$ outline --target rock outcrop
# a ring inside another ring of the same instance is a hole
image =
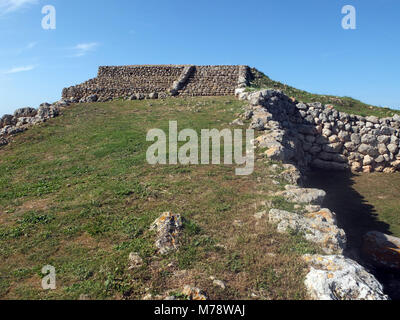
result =
[[[374,276],[369,273],[360,265],[356,262],[341,256],[314,256],[306,255],[303,259],[311,265],[311,269],[306,278],[305,283],[311,297],[317,300],[389,300],[388,296],[383,293],[383,287]]]

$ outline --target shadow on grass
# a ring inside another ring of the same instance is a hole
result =
[[[387,294],[393,299],[400,300],[400,274],[390,271],[381,269],[371,268],[363,258],[361,251],[363,240],[363,236],[370,231],[377,231],[391,235],[390,227],[386,222],[379,221],[377,212],[373,206],[367,203],[366,199],[358,192],[353,188],[354,184],[354,175],[350,172],[324,171],[325,170],[311,169],[307,176],[306,186],[312,188],[317,188],[326,191],[327,195],[323,206],[331,210],[336,213],[339,227],[345,230],[348,241],[347,249],[345,255],[365,266],[371,271],[384,286]],[[370,188],[375,188],[372,184]]]
[[[365,234],[370,231],[378,231],[387,234],[391,234],[389,230],[390,226],[386,223],[378,220],[378,215],[375,209],[372,205],[368,204],[364,197],[357,191],[353,188],[354,182],[353,177],[354,175],[350,172],[326,171],[322,170],[312,169],[307,176],[306,183],[308,187],[318,188],[328,192],[323,206],[333,211],[337,214],[338,223],[339,227],[345,230],[348,240],[348,250],[347,254],[353,258],[358,258],[355,256],[360,251],[362,244],[362,239]]]

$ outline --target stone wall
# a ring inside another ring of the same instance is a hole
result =
[[[104,67],[100,67],[96,78],[87,81],[83,83],[63,90],[62,95],[63,99],[72,99],[84,102],[89,98],[89,102],[93,101],[93,96],[96,95],[96,101],[105,101],[122,97],[143,98],[147,97],[151,94],[155,97],[169,94],[173,95],[192,96],[211,96],[234,95],[235,89],[246,84],[248,75],[248,66],[199,66],[177,65],[136,65],[138,66]]]
[[[167,65],[163,66],[133,66],[111,67],[100,67],[96,78],[87,81],[83,83],[69,88],[65,88],[62,93],[62,97],[66,99],[74,98],[80,100],[88,97],[92,95],[97,95],[99,101],[103,101],[123,97],[131,96],[134,94],[141,94],[146,95],[152,93],[161,93],[166,92],[171,88],[174,81],[179,78],[185,66],[172,66]]]
[[[337,112],[330,107],[317,104],[305,104],[299,103],[276,90],[265,90],[248,94],[244,89],[237,89],[236,93],[240,99],[250,101],[241,118],[251,121],[250,127],[261,132],[255,142],[260,152],[267,147],[266,155],[273,160],[280,161],[271,165],[268,172],[273,184],[281,186],[276,193],[272,193],[273,197],[283,198],[293,209],[289,211],[282,210],[281,206],[269,200],[266,206],[269,210],[255,214],[256,219],[261,219],[265,216],[268,222],[276,227],[279,233],[294,233],[301,234],[309,241],[314,243],[322,250],[322,254],[306,255],[302,257],[309,269],[304,284],[311,299],[319,300],[389,300],[383,286],[367,268],[346,256],[347,238],[345,231],[339,227],[336,214],[324,206],[326,191],[302,187],[303,172],[311,165],[319,165],[319,160],[324,161],[324,168],[345,170],[352,161],[345,144],[352,141],[352,134],[360,134],[360,143],[353,143],[359,147],[369,139],[363,137],[373,133],[377,134],[377,141],[381,135],[395,140],[392,136],[398,136],[398,124],[396,119],[378,120],[370,118],[365,120]],[[237,119],[231,124],[244,125],[242,119]],[[368,140],[368,145],[375,149],[376,143]],[[328,160],[324,160],[325,154],[329,154]],[[388,160],[387,167],[393,168]],[[395,158],[395,153],[388,157]],[[386,129],[389,125],[392,130]],[[359,149],[358,154],[363,155]],[[315,148],[315,152],[309,151]]]
[[[356,171],[373,172],[373,171],[390,173],[400,169],[400,117],[397,115],[391,118],[363,117],[339,112],[329,105],[323,105],[319,103],[300,103],[288,97],[278,90],[265,90],[249,94],[240,89],[238,93],[241,99],[249,99],[252,106],[251,110],[252,128],[264,132],[257,140],[261,146],[268,148],[267,155],[274,159],[296,164],[301,168],[306,169],[311,166],[331,170],[344,170],[349,169]]]
[[[179,94],[185,96],[217,96],[234,95],[236,89],[239,85],[239,66],[196,66],[195,70],[189,78],[185,87],[181,90]]]

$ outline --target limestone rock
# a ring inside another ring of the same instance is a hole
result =
[[[156,92],[151,93],[149,95],[149,99],[158,99],[158,93]]]
[[[310,271],[306,277],[305,284],[311,297],[316,300],[389,300],[388,296],[384,294],[382,285],[377,280],[374,276],[369,273],[360,265],[354,261],[341,256],[333,256],[305,255],[304,260],[311,265]]]
[[[204,301],[208,300],[208,297],[206,293],[200,289],[195,287],[193,287],[186,285],[188,286],[185,286],[182,292],[182,294],[183,294],[189,298],[189,300],[198,301]]]
[[[161,214],[161,217],[155,220],[150,229],[151,230],[157,230],[157,238],[155,244],[161,254],[165,254],[173,250],[178,248],[179,244],[179,238],[183,227],[181,217],[180,215],[168,212]]]
[[[214,280],[213,283],[215,286],[219,287],[223,290],[227,289],[226,288],[226,285],[223,281],[219,280]]]
[[[325,253],[329,254],[333,254],[337,253],[341,254],[346,247],[346,236],[344,231],[335,225],[335,219],[333,215],[327,211],[310,214],[303,216],[299,214],[289,212],[282,210],[272,209],[269,213],[269,222],[273,224],[277,224],[277,230],[281,233],[286,233],[293,229],[296,232],[303,233],[305,238],[309,241],[319,244]]]
[[[27,107],[23,108],[21,108],[16,110],[14,113],[14,117],[18,119],[18,118],[25,117],[32,117],[36,116],[37,112],[37,110],[33,108]]]
[[[323,205],[322,204],[326,196],[326,192],[318,189],[304,188],[295,187],[287,190],[280,193],[278,194],[284,196],[288,201],[297,203],[304,204]]]
[[[129,270],[135,269],[141,267],[143,264],[143,260],[137,253],[133,252],[132,251],[129,255]]]
[[[362,252],[375,266],[388,268],[400,270],[400,239],[392,236],[386,235],[380,232],[373,231],[366,234],[363,239],[363,243]]]

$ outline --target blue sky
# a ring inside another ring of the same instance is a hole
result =
[[[302,0],[203,0],[199,1],[177,0],[83,0],[0,0],[0,114],[9,113],[22,106],[36,107],[44,101],[53,102],[59,99],[63,87],[74,85],[96,76],[98,65],[156,64],[244,64],[256,67],[274,79],[311,92],[351,96],[371,104],[400,108],[400,21],[400,0]],[[351,4],[357,9],[357,30],[344,30],[341,25],[343,5]],[[42,30],[41,21],[44,16],[41,12],[44,5],[53,5],[56,9],[56,30]]]

